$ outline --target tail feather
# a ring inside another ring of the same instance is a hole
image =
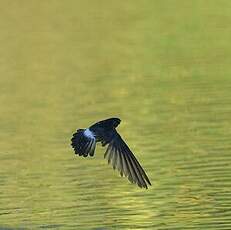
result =
[[[94,156],[95,146],[96,148],[96,143],[95,138],[91,138],[87,136],[84,135],[84,129],[78,129],[76,133],[74,133],[72,138],[71,141],[71,145],[74,149],[76,155],[87,157],[88,155],[93,156]]]

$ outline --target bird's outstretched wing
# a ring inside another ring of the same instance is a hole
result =
[[[77,154],[80,156],[82,156],[87,157],[88,155],[93,156],[95,151],[96,143],[95,137],[90,133],[88,129],[84,130],[85,129],[80,129],[75,133],[74,133],[72,138],[71,140],[71,144],[75,151],[75,154]]]
[[[114,128],[113,134],[114,134],[110,141],[106,140],[101,141],[103,145],[105,141],[109,144],[106,151],[103,157],[108,159],[108,163],[111,163],[114,169],[117,168],[120,173],[121,176],[125,175],[131,183],[136,183],[139,187],[143,187],[147,189],[147,182],[150,186],[151,184],[145,172],[127,145],[116,131]]]

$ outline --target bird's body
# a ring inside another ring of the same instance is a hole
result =
[[[95,148],[97,142],[101,142],[102,146],[108,145],[107,149],[103,157],[108,159],[108,163],[112,163],[114,169],[117,168],[120,172],[121,176],[125,175],[133,183],[137,183],[137,186],[147,188],[147,182],[150,186],[151,184],[146,174],[137,160],[127,145],[123,140],[116,130],[116,128],[120,123],[121,120],[118,118],[111,118],[98,122],[86,129],[78,129],[76,133],[73,134],[72,142],[71,144],[74,149],[76,154],[86,157],[88,156],[94,156]]]

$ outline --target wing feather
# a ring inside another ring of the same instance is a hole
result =
[[[108,159],[108,163],[112,163],[113,169],[117,169],[120,173],[121,176],[125,175],[128,179],[130,182],[135,183],[140,187],[148,188],[147,185],[147,182],[150,186],[151,184],[145,172],[127,145],[123,140],[119,134],[114,129],[114,133],[113,137],[109,143],[109,144],[105,153],[104,157]]]
[[[140,173],[139,168],[135,163],[136,162],[132,159],[131,155],[126,147],[124,146],[123,150],[126,154],[127,160],[130,164],[131,166],[131,171],[132,171],[134,176],[133,177],[134,182],[138,184],[138,186],[143,187],[147,188],[146,187],[146,184]]]
[[[117,151],[119,155],[120,153],[121,164],[121,168],[120,175],[123,176],[123,175],[126,176],[128,175],[127,170],[128,172],[127,167],[124,156],[119,149]]]
[[[121,145],[118,145],[118,150],[121,154],[123,157],[126,171],[125,169],[125,175],[128,177],[129,181],[133,183],[134,179],[134,176],[133,171],[131,167],[130,163],[127,158],[126,153],[125,155],[123,149]]]

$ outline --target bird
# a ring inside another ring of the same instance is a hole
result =
[[[120,173],[121,176],[127,177],[130,182],[136,184],[141,188],[148,188],[148,185],[152,185],[150,181],[144,170],[128,146],[117,131],[116,128],[120,124],[121,120],[113,117],[95,123],[88,128],[82,129],[78,129],[73,135],[71,141],[71,145],[74,150],[75,154],[85,157],[89,156],[92,157],[94,156],[96,145],[97,142],[101,142],[102,146],[107,146],[106,153],[105,151],[104,158],[108,159],[108,164],[111,163],[114,170],[117,169]]]

